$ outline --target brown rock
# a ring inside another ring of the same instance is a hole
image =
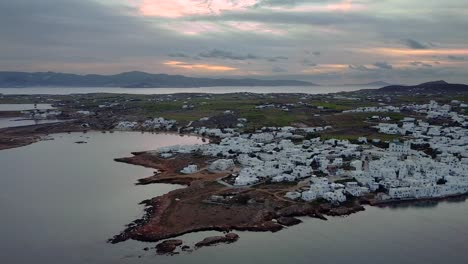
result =
[[[190,252],[191,250],[189,246],[185,245],[183,246],[182,246],[181,250],[182,248],[182,251]]]
[[[183,241],[181,240],[177,240],[173,239],[175,240],[167,240],[160,243],[156,246],[157,253],[160,254],[168,254],[173,253],[175,249],[179,246],[183,244]]]
[[[239,238],[239,236],[237,234],[233,233],[229,233],[224,236],[218,236],[208,237],[201,241],[195,244],[195,247],[199,248],[201,247],[210,246],[221,243],[232,243],[238,240]]]
[[[234,233],[229,233],[225,235],[225,237],[233,241],[237,241],[239,239],[239,235],[238,235]]]
[[[292,217],[281,217],[277,219],[277,222],[282,225],[289,226],[297,225],[298,224],[302,222],[302,221],[296,218]]]
[[[364,211],[366,209],[362,206],[360,205],[356,205],[352,207],[341,207],[333,208],[326,214],[333,216],[344,216],[352,214],[360,211]]]
[[[307,204],[295,204],[278,210],[277,215],[282,216],[288,217],[293,216],[306,216],[310,214],[315,212],[315,209],[311,206]]]

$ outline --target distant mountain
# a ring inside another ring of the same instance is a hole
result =
[[[392,85],[392,84],[382,81],[375,81],[377,82],[373,82],[365,84],[363,85],[370,86],[379,86],[383,87]]]
[[[20,72],[0,72],[0,87],[19,87],[42,86],[86,87],[113,87],[144,88],[181,87],[202,87],[225,86],[317,86],[315,84],[308,82],[293,80],[271,80],[249,79],[232,79],[222,78],[218,79],[210,78],[196,78],[179,75],[153,74],[142,72],[135,71],[131,72],[127,72],[114,75],[97,75],[95,74],[83,75],[49,72],[38,72],[34,73]]]
[[[366,86],[379,87],[383,87],[392,85],[392,84],[382,81],[376,81],[374,82],[358,84],[346,84],[343,86]]]
[[[436,81],[424,83],[417,85],[411,86],[393,85],[384,87],[375,91],[382,93],[382,92],[387,93],[412,93],[410,94],[419,93],[455,93],[468,92],[468,85],[462,84],[451,84],[442,80],[440,81]]]

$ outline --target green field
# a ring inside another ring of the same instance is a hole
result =
[[[189,94],[155,95],[103,94],[63,95],[0,95],[0,103],[51,103],[66,111],[86,110],[95,111],[99,116],[111,117],[120,120],[143,120],[149,118],[161,117],[177,120],[180,125],[185,125],[192,121],[196,121],[204,117],[222,117],[226,110],[233,111],[236,118],[246,118],[248,121],[243,129],[250,130],[267,126],[296,126],[301,127],[332,126],[333,129],[325,131],[317,135],[325,139],[333,138],[355,140],[363,135],[371,139],[380,139],[384,141],[391,141],[399,136],[381,134],[371,127],[382,121],[370,119],[374,116],[391,117],[391,122],[395,123],[407,116],[421,118],[417,114],[399,113],[342,113],[343,111],[362,107],[385,105],[398,105],[410,103],[428,103],[432,97],[417,95],[383,95],[367,91],[326,95],[282,94],[254,94],[250,93],[228,94]],[[447,103],[454,99],[462,101],[468,101],[468,95],[458,95],[454,96],[442,95],[436,101]],[[271,108],[256,109],[257,105],[273,104]],[[107,108],[100,108],[99,105],[113,105]],[[192,106],[184,109],[184,105]],[[237,125],[231,121],[231,126]],[[213,122],[210,126],[216,126]]]

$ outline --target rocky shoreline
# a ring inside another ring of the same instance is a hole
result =
[[[191,175],[180,175],[179,171],[188,160],[201,165],[207,161],[199,160],[193,161],[191,155],[184,155],[169,159],[164,159],[142,152],[128,158],[116,159],[116,161],[158,169],[158,174],[142,180],[147,184],[160,182],[186,185],[186,188],[175,190],[161,196],[150,199],[143,202],[146,207],[144,216],[140,219],[127,226],[126,230],[110,239],[109,243],[118,243],[130,239],[148,242],[157,242],[167,239],[172,239],[188,233],[203,231],[211,231],[230,232],[234,230],[241,231],[264,232],[276,232],[290,226],[300,224],[302,221],[294,217],[310,216],[319,219],[326,220],[326,216],[344,216],[364,210],[364,208],[358,200],[341,206],[324,203],[306,203],[284,199],[281,190],[274,189],[234,188],[219,184],[217,180],[225,177],[230,173],[209,173],[204,171]],[[207,202],[212,195],[233,197],[228,201],[223,203]]]
[[[139,152],[128,158],[116,159],[116,161],[157,169],[158,173],[145,179],[139,180],[139,184],[163,183],[182,184],[188,187],[172,191],[162,196],[143,201],[146,206],[144,217],[129,225],[126,230],[109,240],[110,243],[118,243],[130,239],[148,242],[157,242],[169,239],[173,239],[185,234],[203,231],[217,231],[227,233],[234,231],[269,232],[276,232],[288,227],[300,224],[302,221],[296,217],[310,217],[325,220],[329,217],[346,216],[365,210],[364,205],[383,207],[398,205],[409,205],[433,203],[444,200],[449,201],[456,201],[465,200],[468,195],[460,195],[449,197],[429,199],[377,201],[373,195],[352,200],[340,205],[336,205],[326,202],[303,202],[284,199],[281,188],[271,188],[267,185],[260,188],[240,188],[228,187],[217,182],[231,173],[227,172],[214,174],[203,171],[190,175],[182,175],[178,172],[186,163],[193,162],[201,167],[209,161],[188,154],[166,159],[144,152]],[[226,237],[205,238],[206,243],[198,244],[204,246],[215,245],[219,242],[226,242]],[[211,195],[232,197],[228,202],[207,202]]]
[[[208,237],[199,242],[195,244],[195,247],[198,248],[209,246],[211,246],[222,243],[227,243],[227,244],[235,242],[239,239],[239,235],[238,235],[234,233],[229,233],[224,236],[218,236]]]
[[[422,205],[426,205],[437,204],[437,203],[442,201],[455,202],[462,202],[467,200],[468,198],[468,193],[466,194],[462,194],[443,197],[424,198],[418,199],[412,199],[390,200],[381,201],[373,200],[368,203],[372,206],[381,207],[389,207],[402,206],[409,205],[407,206]]]
[[[180,184],[188,187],[173,191],[162,196],[143,201],[146,207],[144,216],[128,225],[124,231],[108,241],[112,243],[117,243],[130,239],[151,242],[157,242],[167,239],[175,238],[188,233],[203,231],[219,231],[227,233],[233,230],[259,232],[277,232],[287,227],[296,225],[302,222],[296,218],[306,216],[324,220],[329,216],[345,216],[365,210],[363,205],[368,204],[372,206],[387,207],[406,205],[423,205],[436,203],[440,201],[451,201],[466,200],[468,194],[426,199],[396,200],[390,200],[380,201],[370,197],[359,199],[345,205],[333,205],[329,203],[307,203],[284,199],[284,193],[274,188],[234,188],[219,184],[218,180],[227,177],[231,172],[213,173],[205,170],[189,175],[181,174],[180,170],[188,164],[195,164],[201,168],[206,167],[210,160],[209,158],[190,154],[179,154],[176,158],[165,159],[146,152],[135,152],[132,157],[115,159],[116,161],[156,169],[157,173],[147,178],[139,179],[137,184],[143,185],[157,183]],[[80,122],[66,122],[68,123],[46,124],[0,129],[0,150],[19,147],[31,144],[41,140],[46,136],[55,133],[78,132],[88,131],[80,126]],[[216,203],[208,202],[213,195],[234,197],[225,203]]]
[[[6,128],[0,129],[0,150],[17,148],[29,145],[37,142],[43,140],[47,136],[51,134],[65,133],[76,132],[87,132],[88,130],[81,127],[81,123],[72,121],[70,122],[52,123],[32,125],[27,126],[15,127]]]

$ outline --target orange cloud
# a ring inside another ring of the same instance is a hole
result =
[[[178,61],[167,61],[162,64],[169,66],[169,67],[187,69],[191,70],[212,71],[217,71],[221,72],[226,71],[230,71],[237,70],[237,68],[219,65],[201,64],[195,64]]]
[[[349,68],[347,64],[322,64],[303,70],[302,69],[302,73],[313,74],[320,74],[331,73],[340,72],[348,69]]]

